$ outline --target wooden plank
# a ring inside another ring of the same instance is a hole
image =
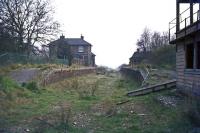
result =
[[[128,91],[127,96],[136,96],[148,94],[150,93],[159,91],[169,89],[176,86],[176,80],[172,80],[159,84],[147,87],[142,88],[137,90],[131,91],[133,92],[129,92]]]

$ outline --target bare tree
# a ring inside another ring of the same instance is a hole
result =
[[[141,48],[142,51],[146,51],[146,47],[144,43],[144,40],[140,39],[138,39],[136,44],[140,50]]]
[[[161,33],[156,31],[152,32],[147,28],[146,27],[140,37],[141,38],[137,40],[136,44],[138,47],[138,48],[143,50],[144,51],[149,51],[156,50],[158,48],[165,46],[169,44],[168,32],[165,32]]]
[[[18,51],[21,52],[25,52],[29,55],[31,51],[35,44],[36,43],[47,43],[47,41],[49,41],[54,37],[57,32],[59,28],[59,24],[57,22],[53,20],[52,15],[53,11],[51,7],[50,8],[50,3],[46,0],[0,0],[0,22],[4,23],[7,30],[9,30],[11,33],[16,35],[18,40]]]
[[[151,37],[151,33],[149,29],[147,28],[146,27],[141,35],[140,39],[138,39],[136,44],[139,48],[143,50],[143,51],[150,50],[150,45],[151,39],[150,41]]]
[[[0,52],[15,52],[17,51],[16,47],[17,43],[15,35],[12,35],[10,31],[5,28],[5,24],[0,22]]]
[[[162,45],[162,38],[160,34],[160,33],[155,31],[152,35],[151,38],[151,46],[152,50],[154,50],[158,48]]]
[[[162,33],[163,39],[163,41],[162,41],[164,45],[169,45],[169,32],[164,32]]]
[[[141,40],[143,40],[144,44],[144,45],[146,48],[146,50],[150,51],[151,50],[150,47],[151,37],[151,33],[149,29],[147,28],[146,27],[141,35]]]

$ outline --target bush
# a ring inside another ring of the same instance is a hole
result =
[[[98,90],[99,82],[100,81],[96,81],[90,85],[91,89],[91,96],[95,96],[96,91]]]
[[[16,82],[15,82],[11,79],[8,77],[0,76],[0,90],[1,90],[5,92],[9,92],[14,89],[16,88],[20,88],[19,87]]]
[[[153,51],[147,52],[142,52],[137,56],[139,56],[138,59],[138,63],[142,65],[137,65],[141,67],[145,64],[147,64],[151,66],[151,67],[160,68],[169,69],[173,69],[173,70],[175,69],[176,59],[176,53],[175,46],[171,45],[166,45],[168,46],[164,46],[157,49]]]
[[[24,86],[29,90],[34,92],[38,92],[39,90],[38,84],[34,81],[28,83]]]
[[[66,102],[59,102],[51,108],[49,108],[49,112],[43,116],[35,119],[39,121],[37,128],[36,127],[35,132],[41,133],[45,132],[49,132],[49,128],[50,129],[54,130],[54,132],[58,131],[63,133],[69,132],[71,123],[72,114],[71,110],[72,108],[70,103]]]
[[[6,99],[9,100],[13,100],[19,96],[22,97],[24,96],[23,88],[21,87],[14,81],[8,77],[0,76],[0,99],[2,98],[6,104]]]
[[[88,83],[84,80],[79,80],[76,78],[75,78],[71,80],[70,85],[71,89],[77,92],[78,96],[80,99],[84,99],[92,96],[95,96],[95,93],[98,89],[98,83],[99,85],[98,81],[95,81],[91,83]]]

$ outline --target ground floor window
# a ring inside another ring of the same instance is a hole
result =
[[[194,44],[189,44],[187,45],[186,46],[186,68],[189,69],[193,69],[194,67]]]

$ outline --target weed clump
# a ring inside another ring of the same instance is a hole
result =
[[[25,87],[26,88],[31,91],[34,92],[39,92],[39,87],[37,83],[38,82],[33,81],[26,84],[23,84]]]
[[[12,79],[8,78],[10,77],[0,76],[0,90],[6,93],[8,93],[12,91],[13,89],[18,88],[19,88],[19,87],[16,82],[15,83]]]
[[[39,122],[37,127],[37,132],[45,132],[48,128],[53,129],[61,132],[65,132],[65,133],[69,131],[71,116],[72,118],[71,108],[71,104],[67,102],[59,102],[59,103],[51,108],[50,108],[48,113],[45,115],[41,117],[36,118]]]
[[[81,99],[85,99],[85,98],[87,99],[89,97],[95,96],[96,91],[98,90],[99,82],[97,81],[91,83],[87,83],[86,80],[82,79],[84,80],[80,80],[76,78],[75,78],[71,80],[70,84],[70,88],[76,92],[77,92],[79,98]]]

